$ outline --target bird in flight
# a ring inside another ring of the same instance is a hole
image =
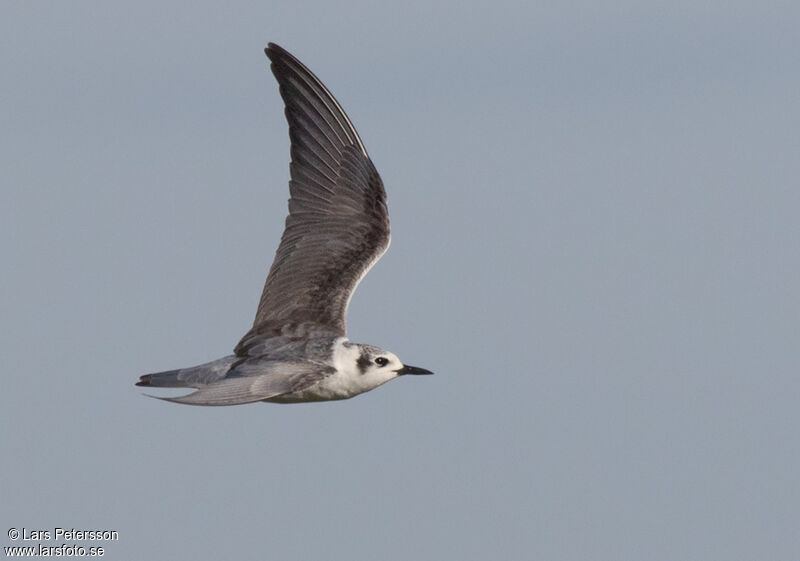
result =
[[[325,85],[293,55],[272,42],[265,50],[285,104],[291,146],[289,215],[257,309],[254,324],[234,348],[234,354],[197,366],[143,375],[135,385],[149,387],[192,388],[197,391],[178,397],[158,398],[188,405],[233,405],[262,401],[288,403],[347,399],[373,389],[401,375],[433,374],[429,370],[404,364],[395,354],[372,345],[352,343],[346,336],[345,318],[350,298],[362,278],[387,250],[391,238],[384,185],[350,119]]]

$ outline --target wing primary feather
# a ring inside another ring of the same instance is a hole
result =
[[[364,156],[368,157],[368,153],[355,128],[342,107],[325,85],[302,63],[287,51],[278,45],[270,42],[265,51],[276,69],[283,65],[300,77],[309,85],[322,92],[318,97],[325,105],[339,124],[342,129],[348,136],[352,136],[351,143],[357,144]],[[330,106],[335,107],[333,111]]]

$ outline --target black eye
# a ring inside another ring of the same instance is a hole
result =
[[[389,362],[387,358],[383,357],[379,357],[374,360],[376,364],[382,367],[386,365]]]

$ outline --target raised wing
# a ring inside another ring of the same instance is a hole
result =
[[[289,128],[291,148],[289,213],[282,238],[265,284],[252,329],[237,346],[237,355],[246,354],[247,342],[259,338],[317,331],[330,335],[345,335],[345,317],[350,298],[359,281],[388,248],[390,237],[386,196],[380,176],[373,165],[359,136],[343,109],[319,79],[298,60],[279,46],[271,43],[265,51],[272,63],[271,68],[279,84]]]

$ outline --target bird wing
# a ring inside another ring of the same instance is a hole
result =
[[[289,213],[282,238],[265,284],[252,329],[237,346],[236,355],[246,354],[247,341],[302,331],[317,330],[333,336],[345,336],[345,317],[350,298],[358,283],[389,246],[390,236],[386,194],[381,180],[358,134],[342,108],[324,84],[296,58],[271,42],[265,51],[271,62],[271,69],[279,84],[289,128],[291,148]]]
[[[192,387],[198,389],[194,393],[176,397],[164,397],[150,396],[155,398],[178,403],[193,405],[235,405],[265,400],[303,389],[335,373],[336,369],[327,365],[309,362],[297,362],[277,361],[261,358],[253,358],[240,363],[224,374],[209,371],[208,365],[156,374],[137,385],[175,387]]]

